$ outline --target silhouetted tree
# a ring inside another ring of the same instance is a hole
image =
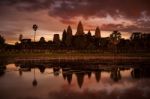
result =
[[[130,38],[131,42],[131,46],[135,49],[137,49],[135,50],[141,49],[142,45],[142,33],[140,32],[136,32],[132,33],[132,34]]]
[[[132,34],[130,38],[132,41],[135,40],[140,40],[142,37],[142,33],[140,32],[136,32],[132,33]]]
[[[5,41],[4,36],[3,38],[0,34],[0,45],[6,44],[5,43]]]
[[[149,51],[150,49],[150,41],[149,43],[150,37],[150,33],[146,33],[142,34],[142,41],[143,49]]]
[[[46,42],[44,37],[41,37],[39,41],[41,43],[42,43]]]
[[[36,30],[37,32],[38,26],[35,24],[34,23],[33,27],[32,27],[35,32],[34,33],[34,42],[35,42]]]
[[[1,51],[5,49],[5,40],[0,34],[0,51]]]
[[[112,35],[111,33],[110,36],[110,43],[109,48],[113,48],[114,53],[118,52],[117,51],[117,44],[120,42],[121,38],[121,33],[117,31],[113,31]]]
[[[21,42],[23,38],[23,35],[21,33],[19,36],[19,41]]]
[[[110,40],[113,45],[114,45],[118,44],[121,38],[121,33],[117,31],[113,31],[112,35],[111,33],[110,36]]]

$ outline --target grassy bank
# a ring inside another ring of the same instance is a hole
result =
[[[37,51],[31,52],[17,51],[19,52],[0,52],[0,57],[3,58],[3,57],[8,58],[42,58],[40,57],[45,58],[63,58],[67,59],[68,57],[68,59],[73,58],[86,58],[84,59],[89,58],[87,59],[92,58],[92,59],[95,58],[111,58],[111,57],[113,58],[114,56],[120,58],[120,57],[123,58],[123,57],[125,58],[129,57],[127,58],[137,57],[138,59],[138,57],[142,58],[140,57],[146,58],[150,58],[150,53],[142,53],[144,52],[136,53],[120,53],[104,52],[97,52],[99,51],[95,52],[97,51],[92,52],[91,50],[91,52],[77,51],[52,51],[54,52],[46,51],[41,52]]]

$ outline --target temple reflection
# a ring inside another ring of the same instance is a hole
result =
[[[58,67],[53,67],[54,76],[59,76],[60,70],[60,68]]]
[[[116,82],[120,80],[121,78],[120,69],[116,67],[114,68],[112,68],[111,71],[110,78],[114,81]]]
[[[99,82],[101,77],[101,70],[98,70],[94,72],[95,74],[95,78],[97,82]]]
[[[75,74],[77,78],[77,83],[80,89],[82,87],[84,80],[84,74],[85,76],[84,72],[80,72],[82,73],[79,72],[75,73]]]
[[[4,75],[5,74],[6,66],[4,63],[0,63],[0,77]]]
[[[87,72],[88,77],[90,80],[92,73],[92,72]]]
[[[136,79],[143,78],[150,78],[150,69],[146,68],[133,68],[132,73],[131,71],[131,76]]]
[[[72,80],[72,73],[67,73],[66,77],[67,79],[68,84],[71,84]]]
[[[150,69],[149,64],[146,64],[141,66],[140,64],[128,65],[123,64],[123,65],[118,64],[116,65],[111,66],[110,64],[85,64],[67,63],[63,63],[59,64],[59,63],[43,62],[18,61],[19,62],[15,62],[15,65],[18,70],[19,75],[22,77],[25,72],[32,72],[33,74],[33,80],[31,81],[33,86],[36,87],[38,84],[38,82],[36,78],[36,70],[40,70],[38,71],[42,74],[46,73],[45,70],[48,69],[52,70],[51,73],[47,74],[49,75],[53,74],[54,76],[58,77],[62,76],[63,78],[68,84],[69,85],[72,83],[73,75],[75,75],[76,81],[77,84],[79,88],[83,88],[82,87],[84,84],[85,76],[87,76],[90,81],[92,76],[93,77],[94,77],[96,82],[99,83],[103,72],[107,73],[109,75],[110,79],[117,83],[119,81],[123,78],[122,77],[121,71],[130,70],[130,74],[133,79],[148,78],[150,78]],[[0,76],[2,76],[5,74],[6,70],[6,66],[7,64],[3,62],[0,62]]]
[[[34,70],[33,74],[34,72],[34,77],[32,83],[33,87],[36,87],[38,83],[36,79],[36,75],[35,66],[33,70]]]

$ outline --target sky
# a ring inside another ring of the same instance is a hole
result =
[[[97,26],[101,29],[101,33],[102,37],[110,36],[108,35],[114,30],[118,30],[122,33],[122,37],[127,38],[129,38],[132,32],[137,32],[150,33],[150,0],[0,0],[0,35],[1,35],[5,38],[7,43],[13,44],[18,41],[19,35],[23,33],[23,38],[29,38],[33,39],[34,31],[33,33],[32,26],[33,24],[37,24],[39,26],[36,37],[37,42],[41,36],[46,38],[47,41],[53,39],[53,34],[59,33],[61,37],[61,35],[64,29],[66,29],[69,24],[72,28],[74,33],[76,32],[77,25],[79,21],[83,21],[82,22],[84,26],[85,33],[89,30],[91,30],[94,35],[94,31]]]

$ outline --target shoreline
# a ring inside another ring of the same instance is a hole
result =
[[[61,57],[62,56],[58,57],[50,57],[44,56],[46,57],[41,56],[35,57],[29,56],[31,57],[16,57],[13,59],[18,60],[69,60],[67,61],[71,60],[69,61],[74,60],[114,60],[112,59],[119,60],[143,60],[147,59],[145,60],[150,59],[150,57],[138,57],[132,56],[134,57],[124,56],[73,56],[69,57],[71,56],[67,56],[63,57],[65,56]]]
[[[67,61],[82,60],[87,61],[91,60],[89,61],[96,60],[150,60],[150,53],[107,53],[109,52],[101,53],[81,53],[77,52],[73,53],[62,53],[64,52],[58,53],[54,52],[48,53],[13,53],[9,52],[11,53],[0,53],[0,57],[2,61],[3,59],[20,60],[55,60],[53,61],[58,60]]]

